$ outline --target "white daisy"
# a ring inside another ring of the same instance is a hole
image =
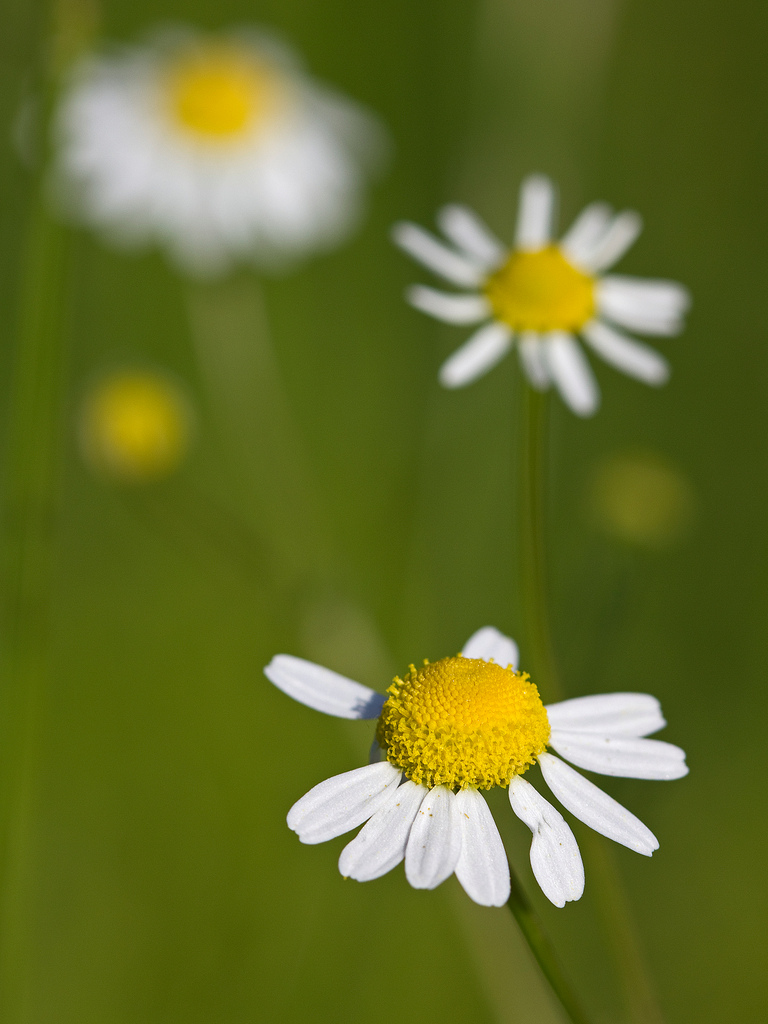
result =
[[[408,253],[451,284],[472,291],[447,294],[419,284],[406,292],[411,305],[450,324],[483,324],[440,368],[439,381],[447,388],[463,387],[491,369],[510,349],[515,339],[523,370],[533,388],[544,390],[553,382],[570,408],[580,416],[592,415],[599,404],[599,390],[587,360],[576,341],[575,334],[607,362],[631,376],[655,386],[667,382],[669,365],[655,350],[627,336],[620,328],[658,336],[678,334],[690,300],[684,287],[674,282],[604,274],[631,246],[641,231],[640,215],[628,210],[614,215],[606,204],[590,204],[558,243],[551,238],[556,193],[548,178],[536,175],[525,180],[521,188],[516,236],[512,251],[498,241],[470,209],[453,205],[442,208],[437,220],[451,247],[413,223],[396,224],[393,239]]]
[[[382,149],[383,131],[375,120],[354,103],[309,78],[288,49],[262,33],[239,31],[208,37],[183,28],[157,34],[147,45],[126,47],[103,56],[90,56],[79,64],[63,94],[55,120],[58,153],[55,179],[57,190],[82,219],[123,243],[161,242],[185,271],[201,274],[219,274],[237,259],[277,266],[314,250],[331,248],[350,232],[359,220],[364,180]]]
[[[266,676],[289,696],[323,713],[350,719],[378,719],[371,763],[327,780],[314,787],[291,808],[287,821],[303,843],[320,843],[365,825],[341,853],[338,867],[343,875],[363,882],[381,876],[404,860],[406,878],[414,888],[433,889],[454,872],[470,898],[482,905],[503,906],[510,894],[510,873],[502,841],[481,790],[499,786],[508,787],[512,810],[532,830],[531,863],[536,879],[547,897],[557,906],[581,898],[585,877],[577,842],[563,817],[522,775],[533,764],[538,762],[547,785],[565,808],[596,831],[648,857],[659,846],[655,836],[634,815],[545,748],[550,748],[581,768],[608,775],[650,779],[677,779],[688,773],[681,748],[646,737],[665,726],[658,701],[648,694],[616,693],[567,700],[545,707],[526,673],[514,670],[518,657],[516,643],[487,626],[470,637],[461,654],[410,670],[403,679],[396,678],[385,696],[325,668],[289,655],[277,655],[265,669]]]

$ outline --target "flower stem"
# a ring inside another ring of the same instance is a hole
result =
[[[50,218],[38,193],[31,212],[22,287],[20,315],[7,456],[2,540],[3,652],[0,691],[4,737],[3,747],[2,824],[4,839],[0,868],[0,995],[13,1020],[21,1008],[26,939],[25,924],[34,798],[34,777],[39,759],[41,706],[49,668],[48,643],[53,536],[57,505],[61,402],[63,391],[63,313],[66,243],[64,230]]]
[[[29,947],[31,868],[33,857],[33,826],[46,687],[50,675],[49,630],[55,524],[59,492],[61,421],[65,381],[65,314],[68,232],[50,216],[45,196],[50,118],[60,77],[94,32],[96,12],[91,0],[51,0],[47,36],[43,39],[40,92],[41,112],[37,126],[39,150],[21,266],[19,314],[4,466],[4,487],[0,536],[0,609],[3,643],[0,667],[0,742],[3,752],[0,791],[0,998],[8,1022],[30,1019]]]
[[[535,391],[523,382],[521,401],[521,426],[518,453],[518,516],[519,548],[518,552],[524,633],[527,646],[526,662],[531,665],[533,679],[549,700],[562,698],[562,692],[552,643],[546,592],[545,530],[544,497],[546,477],[545,459],[548,436],[548,396]]]
[[[528,646],[526,661],[532,666],[532,676],[548,700],[557,700],[563,697],[551,635],[546,588],[545,527],[545,509],[546,459],[548,440],[548,396],[523,385],[518,463],[519,527],[519,558],[524,635]],[[612,852],[603,848],[601,838],[589,836],[586,841],[589,857],[598,867],[605,891],[601,903],[601,916],[612,945],[622,983],[629,1019],[647,1024],[663,1024],[663,1018],[635,935],[625,894]],[[515,896],[514,885],[510,906],[542,969],[565,1008],[571,1012],[548,968],[533,942],[547,941],[526,926],[524,912],[519,914],[512,905]]]
[[[556,996],[573,1024],[590,1024],[590,1020],[581,1006],[547,937],[539,919],[513,872],[511,872],[511,893],[507,904],[515,918],[534,957]]]

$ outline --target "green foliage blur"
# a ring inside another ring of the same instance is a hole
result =
[[[560,184],[562,227],[593,198],[641,210],[646,230],[619,270],[684,281],[695,299],[685,334],[656,344],[673,363],[672,381],[656,392],[595,361],[604,401],[596,418],[581,422],[554,399],[548,528],[554,632],[568,695],[634,689],[658,695],[670,725],[661,736],[687,749],[691,776],[671,784],[609,779],[599,782],[652,828],[662,845],[650,862],[618,847],[614,855],[667,1023],[761,1021],[765,1016],[766,847],[764,747],[768,610],[765,449],[768,366],[766,291],[766,10],[745,2],[634,0],[261,0],[103,0],[100,17],[104,39],[134,41],[157,22],[181,21],[212,29],[254,21],[275,28],[302,52],[312,73],[375,110],[395,143],[388,171],[372,189],[366,222],[350,243],[283,276],[238,272],[221,283],[194,285],[177,274],[160,252],[116,253],[84,229],[72,230],[66,324],[69,351],[53,602],[52,674],[42,702],[26,869],[15,897],[24,908],[23,1011],[6,1024],[231,1024],[308,1021],[480,1024],[562,1019],[506,912],[474,907],[453,878],[434,892],[413,892],[399,870],[364,886],[341,878],[335,864],[345,840],[304,848],[284,824],[288,807],[317,781],[363,763],[372,728],[319,716],[271,688],[261,669],[279,650],[311,658],[381,690],[410,662],[455,653],[471,631],[491,622],[524,643],[513,553],[515,444],[520,375],[514,358],[460,393],[440,390],[435,371],[467,330],[440,326],[405,306],[402,288],[427,276],[388,242],[390,224],[403,216],[431,226],[443,202],[466,201],[503,237],[511,237],[520,179],[538,169]],[[174,474],[142,485],[111,479],[82,458],[77,418],[94,381],[119,368],[156,369],[178,381],[195,420],[188,455]],[[3,16],[1,115],[0,396],[7,421],[21,262],[33,178],[9,141],[44,50],[47,6],[12,4]],[[509,854],[597,1022],[625,1021],[615,950],[603,930],[600,859],[586,857],[587,889],[581,902],[558,911],[538,892],[527,863],[529,834],[499,795],[492,806]],[[652,527],[625,529],[611,510],[660,479],[663,494]],[[219,377],[201,372],[200,337],[221,340]]]

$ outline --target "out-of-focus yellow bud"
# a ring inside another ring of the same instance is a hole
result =
[[[178,385],[160,373],[141,370],[123,370],[106,377],[93,388],[83,404],[79,423],[80,445],[84,459],[95,471],[126,483],[141,483],[156,480],[171,474],[185,457],[189,446],[192,422],[189,404]]]
[[[693,489],[682,473],[658,455],[651,453],[626,453],[609,456],[597,467],[590,484],[589,502],[592,514],[598,525],[607,532],[627,542],[650,548],[660,548],[672,545],[686,534],[693,520],[695,501]]]

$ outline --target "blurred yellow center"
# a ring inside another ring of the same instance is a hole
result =
[[[490,277],[485,286],[485,293],[497,318],[517,331],[577,330],[595,314],[594,279],[573,266],[557,246],[552,245],[534,252],[513,252],[505,264]]]
[[[404,679],[396,678],[387,691],[389,695],[378,721],[377,740],[391,763],[402,770],[407,778],[428,787],[443,785],[453,788],[507,786],[512,777],[526,771],[546,746],[550,733],[547,714],[536,688],[526,673],[519,673],[491,662],[458,656],[446,658],[418,669],[412,666]]]
[[[81,428],[84,453],[95,468],[123,480],[138,482],[159,478],[174,470],[186,452],[189,436],[189,419],[184,401],[173,386],[157,375],[146,373],[122,373],[105,382],[91,396],[85,408]]]
[[[195,53],[180,60],[171,75],[172,107],[178,123],[191,132],[210,140],[226,140],[244,133],[269,114],[275,99],[277,82],[274,75],[233,48],[217,47]]]

